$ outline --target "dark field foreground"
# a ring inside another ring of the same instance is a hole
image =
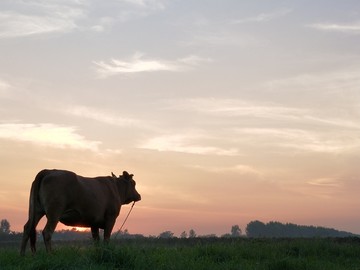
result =
[[[360,238],[299,239],[245,239],[195,238],[193,239],[138,239],[113,241],[108,245],[101,245],[95,246],[87,242],[54,242],[55,251],[49,255],[45,253],[43,243],[39,241],[37,254],[33,256],[28,248],[26,257],[20,257],[18,247],[0,245],[0,269],[138,269],[142,270],[179,269],[183,270],[198,269],[236,269],[279,270],[296,269],[339,270],[343,269],[360,270]]]

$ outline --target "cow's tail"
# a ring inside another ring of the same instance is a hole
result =
[[[33,253],[36,251],[36,226],[40,219],[43,215],[43,208],[40,202],[39,193],[40,185],[43,179],[50,172],[47,170],[42,170],[36,175],[35,179],[32,184],[30,193],[29,206],[29,215],[27,223],[25,224],[21,249],[21,254],[24,255],[27,242],[30,237],[30,241],[31,249]]]

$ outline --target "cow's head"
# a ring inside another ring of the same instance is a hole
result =
[[[122,176],[121,174],[118,179],[112,172],[112,177],[117,179],[117,183],[119,188],[120,193],[122,197],[123,204],[128,204],[134,201],[134,202],[139,201],[141,200],[141,196],[137,191],[135,187],[136,183],[133,179],[133,174],[129,174],[127,171],[124,171]]]

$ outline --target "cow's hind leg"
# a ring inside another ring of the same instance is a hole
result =
[[[24,229],[23,234],[21,247],[20,254],[22,256],[26,255],[25,254],[26,246],[29,239],[31,227],[30,222],[31,224],[30,218],[24,226]]]
[[[95,227],[91,227],[91,231],[93,239],[95,242],[99,242],[100,239],[99,234],[99,228]]]
[[[29,239],[30,238],[31,249],[33,254],[36,252],[36,227],[41,218],[44,216],[44,212],[37,212],[34,217],[29,219],[25,225],[24,228],[22,241],[20,255],[25,255],[26,246]]]
[[[48,217],[48,220],[46,224],[42,233],[46,249],[47,252],[51,252],[52,248],[51,245],[51,241],[52,235],[55,230],[56,227],[59,220],[59,218],[56,218]]]
[[[39,212],[35,214],[34,222],[33,226],[30,231],[30,243],[31,249],[33,254],[35,254],[36,250],[36,240],[37,236],[36,231],[36,227],[38,224],[40,220],[44,215],[46,213],[40,212]]]

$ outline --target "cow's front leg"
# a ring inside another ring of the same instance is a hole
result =
[[[94,241],[98,242],[100,240],[99,233],[99,228],[97,227],[91,227],[91,231],[92,235]]]
[[[112,230],[116,220],[116,218],[110,218],[112,219],[108,219],[105,224],[104,231],[104,240],[105,242],[109,242]]]

